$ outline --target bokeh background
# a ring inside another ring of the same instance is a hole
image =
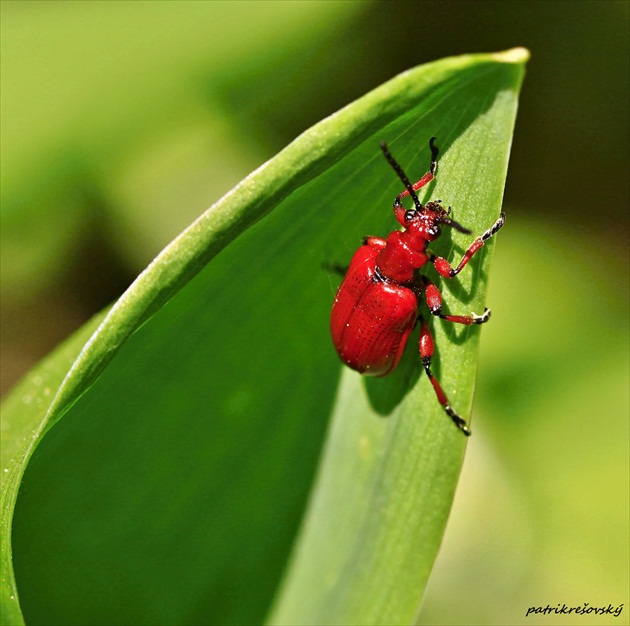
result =
[[[505,197],[508,223],[496,245],[489,299],[495,315],[483,334],[475,425],[454,510],[419,620],[423,623],[521,623],[529,606],[626,604],[618,623],[628,623],[628,108],[628,2],[441,1],[413,2],[2,2],[2,390],[5,394],[24,372],[94,313],[115,299],[163,246],[239,180],[314,123],[407,68],[448,55],[526,46],[532,54],[522,94]],[[579,623],[609,623],[592,615],[580,617]],[[458,602],[458,589],[467,589],[465,607]]]

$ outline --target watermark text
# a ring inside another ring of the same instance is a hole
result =
[[[622,612],[624,605],[622,604],[615,606],[610,604],[606,606],[593,606],[586,602],[582,605],[578,606],[569,606],[563,603],[556,606],[546,606],[530,607],[527,609],[526,616],[535,615],[571,614],[578,615],[611,615],[618,618]]]

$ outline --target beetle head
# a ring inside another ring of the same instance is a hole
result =
[[[440,203],[440,199],[433,201],[427,202],[419,216],[423,230],[428,240],[432,241],[438,238],[441,233],[441,225],[445,219],[448,219],[448,212],[444,210]]]
[[[447,210],[443,208],[440,200],[434,200],[426,203],[421,210],[414,210],[408,211],[405,217],[407,222],[406,227],[417,230],[422,232],[427,240],[432,241],[438,238],[441,233],[441,226],[444,225],[454,228],[460,232],[467,234],[471,234],[471,231],[462,226],[457,222],[449,217],[451,210],[449,206]]]
[[[466,234],[471,234],[471,231],[449,217],[451,210],[450,206],[446,211],[441,205],[439,200],[427,202],[424,208],[424,212],[429,212],[436,225],[441,224],[451,227],[460,232]]]
[[[422,239],[426,241],[432,241],[438,238],[441,232],[440,227],[441,221],[447,214],[437,201],[429,202],[418,210],[408,210],[405,215],[405,227],[407,231],[413,232]]]

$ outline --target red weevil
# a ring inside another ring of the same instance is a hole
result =
[[[493,226],[472,242],[457,267],[453,268],[447,260],[432,253],[427,246],[441,235],[441,226],[448,226],[468,235],[472,232],[449,217],[451,211],[443,208],[440,200],[431,201],[422,206],[415,192],[434,179],[437,167],[438,150],[433,137],[429,143],[432,156],[429,171],[412,185],[401,167],[391,155],[385,143],[380,144],[385,157],[406,188],[394,200],[393,211],[397,220],[405,229],[390,232],[386,239],[371,236],[365,237],[353,257],[335,298],[331,315],[331,333],[336,350],[344,363],[363,374],[374,376],[385,376],[392,372],[398,364],[412,330],[420,319],[419,350],[422,364],[432,384],[439,402],[458,428],[466,435],[472,434],[466,421],[454,411],[438,381],[431,371],[431,362],[434,351],[434,341],[426,322],[419,313],[422,297],[426,300],[430,312],[435,316],[450,322],[468,325],[486,323],[490,317],[490,310],[486,308],[482,315],[451,315],[442,313],[442,296],[436,285],[418,271],[430,261],[442,277],[453,278],[468,264],[473,255],[504,225],[505,217],[503,213]],[[409,195],[414,203],[414,209],[406,210],[400,200]]]

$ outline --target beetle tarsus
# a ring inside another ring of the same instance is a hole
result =
[[[505,223],[506,215],[502,212],[500,215],[500,217],[491,228],[484,232],[480,239],[484,242],[499,231]]]
[[[487,306],[484,310],[484,312],[481,316],[474,313],[472,313],[473,321],[473,323],[477,324],[481,324],[485,323],[490,319],[491,315],[491,311]]]
[[[446,412],[451,418],[459,430],[463,432],[467,436],[471,436],[471,431],[465,420],[461,418],[448,404],[444,407]]]

